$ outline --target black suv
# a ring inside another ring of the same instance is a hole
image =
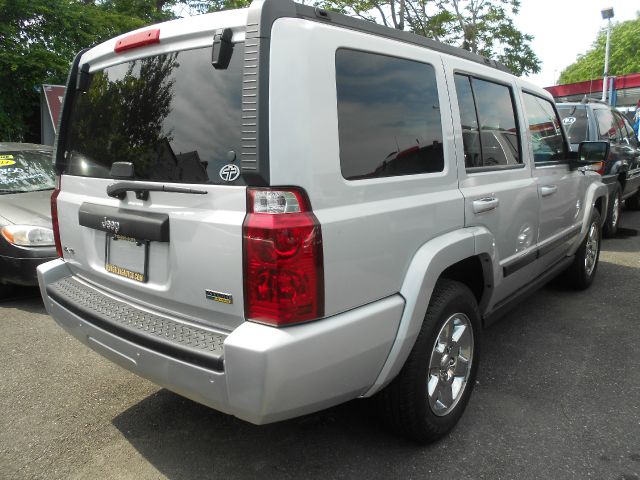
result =
[[[628,120],[618,111],[603,103],[595,102],[587,103],[560,103],[556,105],[562,118],[564,127],[568,135],[572,150],[577,151],[580,142],[602,140],[610,142],[610,153],[603,167],[599,172],[602,176],[602,181],[607,185],[609,194],[609,204],[606,220],[603,231],[606,236],[613,236],[617,231],[620,218],[622,204],[624,200],[627,207],[634,210],[640,209],[640,146],[637,138]]]

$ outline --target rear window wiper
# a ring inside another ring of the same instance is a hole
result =
[[[126,192],[131,191],[135,192],[136,198],[142,200],[148,200],[149,192],[153,191],[203,195],[208,193],[207,191],[194,189],[186,187],[169,186],[161,183],[153,183],[147,184],[136,182],[122,181],[107,186],[107,195],[116,198],[123,200],[126,196]]]

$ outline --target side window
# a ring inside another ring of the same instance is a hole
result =
[[[564,158],[565,150],[563,137],[559,119],[550,101],[529,93],[523,93],[524,103],[526,114],[528,127],[531,135],[534,158],[534,162],[540,162],[560,160]]]
[[[622,116],[616,111],[611,111],[614,116],[614,120],[616,124],[617,131],[617,135],[618,143],[625,143],[625,141],[628,141],[627,134]]]
[[[628,131],[628,136],[631,146],[635,147],[637,148],[639,144],[638,139],[632,126],[628,119],[626,117],[622,116],[623,121],[626,127],[627,133]]]
[[[613,115],[611,111],[607,109],[598,109],[594,111],[598,127],[598,139],[616,143],[619,135]]]
[[[616,118],[620,127],[621,138],[623,143],[635,147],[637,144],[637,140],[635,137],[635,133],[628,120],[620,112],[614,111]]]
[[[480,133],[476,109],[471,86],[471,80],[469,76],[455,74],[455,85],[457,93],[461,120],[465,162],[465,167],[478,167],[482,166],[482,157],[480,145]]]
[[[492,82],[460,74],[455,74],[455,82],[462,125],[466,168],[516,165],[522,163],[520,142],[515,113],[512,92],[509,87]]]
[[[443,138],[435,70],[431,65],[393,57],[339,48],[336,53],[336,82],[341,172],[344,178],[351,180],[439,172],[444,169]]]

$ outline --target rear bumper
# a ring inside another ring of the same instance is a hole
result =
[[[188,357],[171,354],[172,350],[155,348],[153,343],[137,341],[134,337],[119,334],[117,328],[97,322],[71,304],[64,305],[60,297],[52,298],[46,287],[72,275],[64,261],[55,260],[38,267],[38,278],[46,309],[57,323],[79,340],[108,359],[137,374],[190,399],[256,424],[262,424],[286,419],[320,410],[360,396],[374,383],[388,355],[395,337],[404,306],[404,299],[398,295],[319,321],[280,329],[246,321],[229,334],[219,334],[223,339],[223,361],[208,367],[204,362],[190,362]],[[103,295],[98,289],[89,286],[95,295]],[[175,324],[177,320],[167,320]]]

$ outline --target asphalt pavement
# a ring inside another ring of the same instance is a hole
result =
[[[640,234],[640,212],[625,212],[619,237],[604,241],[597,277],[591,289],[581,293],[567,290],[559,281],[539,291],[485,332],[478,382],[466,412],[458,426],[441,442],[419,447],[386,431],[369,402],[356,401],[302,418],[259,427],[209,409],[158,387],[108,362],[69,336],[47,315],[35,289],[18,292],[22,297],[0,304],[0,478],[87,479],[193,479],[204,478],[229,479],[265,478],[286,479],[380,478],[427,479],[601,479],[640,480]]]

